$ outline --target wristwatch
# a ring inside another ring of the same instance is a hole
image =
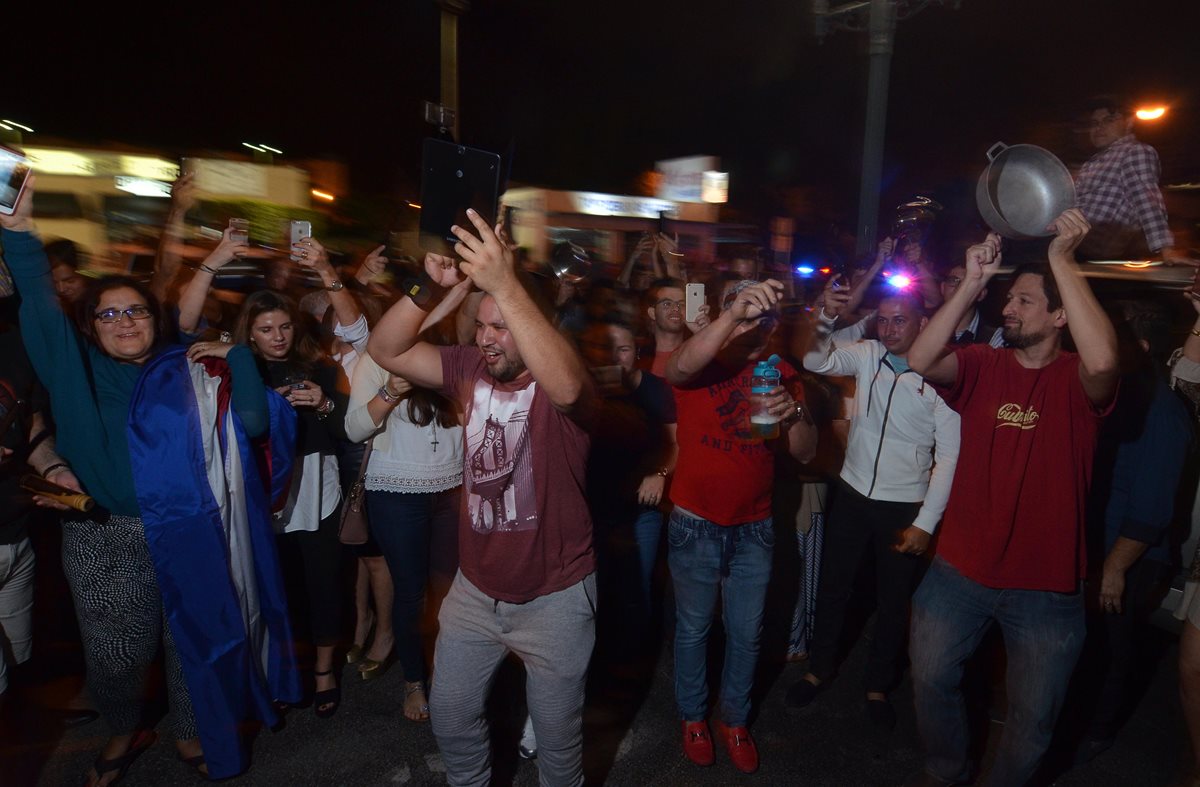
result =
[[[325,288],[325,289],[331,292],[338,292],[343,290],[345,286],[340,280],[335,280]]]

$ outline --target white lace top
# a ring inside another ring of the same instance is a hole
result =
[[[368,490],[404,493],[437,492],[455,488],[462,483],[463,463],[463,438],[461,425],[444,429],[435,422],[423,427],[409,422],[407,404],[403,402],[392,409],[385,424],[374,424],[367,407],[389,375],[365,352],[359,356],[354,371],[350,403],[346,418],[346,434],[352,441],[361,442],[374,435],[375,440],[363,484]]]

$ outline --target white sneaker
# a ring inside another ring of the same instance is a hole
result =
[[[531,717],[527,715],[518,749],[519,756],[524,759],[531,760],[537,758],[537,743],[534,731]]]

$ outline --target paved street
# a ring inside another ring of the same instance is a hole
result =
[[[762,672],[760,684],[765,694],[753,727],[761,752],[762,768],[754,778],[738,774],[719,750],[716,766],[701,770],[685,760],[679,748],[671,685],[671,663],[665,643],[653,669],[643,674],[649,681],[615,675],[619,670],[596,663],[585,716],[585,762],[589,784],[634,785],[720,785],[751,782],[766,785],[898,785],[921,764],[908,683],[895,695],[901,723],[890,737],[869,735],[856,683],[865,651],[861,645],[851,653],[841,678],[799,717],[785,715],[783,703],[784,690],[802,674],[803,665],[770,664]],[[347,669],[344,704],[333,720],[317,720],[310,708],[290,710],[284,730],[260,735],[255,745],[253,769],[229,785],[444,785],[442,767],[429,726],[409,723],[400,714],[402,676],[396,666],[379,679],[365,684]],[[1152,644],[1159,662],[1146,694],[1113,749],[1086,766],[1060,777],[1057,785],[1168,785],[1187,754],[1176,690],[1174,638],[1156,631]],[[31,716],[28,734],[39,742],[23,749],[23,768],[4,777],[3,784],[76,785],[103,738],[102,722],[58,736],[39,729]],[[502,670],[490,710],[497,744],[494,784],[537,785],[536,765],[516,757],[516,742],[523,716],[520,669],[510,663]],[[134,764],[124,785],[187,785],[198,780],[177,760],[161,723],[162,740]],[[988,724],[989,739],[993,744],[1003,727]]]

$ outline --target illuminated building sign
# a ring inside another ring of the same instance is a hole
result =
[[[173,181],[178,177],[179,169],[176,163],[154,157],[97,151],[81,152],[61,149],[26,147],[24,151],[34,171],[38,173],[50,175],[68,175],[94,177],[106,177],[125,176],[150,180]]]
[[[697,203],[707,201],[703,199],[704,177],[705,173],[717,170],[719,166],[719,159],[711,156],[693,156],[655,162],[655,169],[661,176],[657,193],[659,198],[681,202],[692,202]]]
[[[674,214],[677,206],[669,200],[643,197],[613,195],[587,192],[568,192],[569,196],[576,212],[589,215],[616,216],[657,219],[662,212]]]

